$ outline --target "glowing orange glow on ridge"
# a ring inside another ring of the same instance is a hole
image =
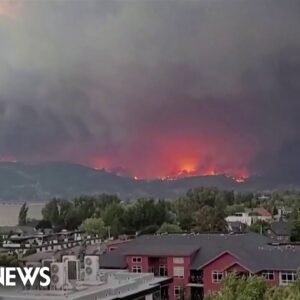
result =
[[[240,147],[236,147],[237,142],[229,138],[225,139],[218,139],[212,136],[204,137],[185,136],[172,135],[170,132],[167,136],[161,135],[157,135],[149,133],[149,138],[141,147],[141,142],[139,139],[128,148],[120,148],[119,151],[110,155],[106,153],[101,154],[84,162],[97,169],[105,169],[120,175],[124,175],[141,179],[152,179],[173,180],[171,179],[193,176],[205,176],[224,175],[238,182],[243,182],[249,175],[247,163],[251,159],[254,149],[240,143]]]

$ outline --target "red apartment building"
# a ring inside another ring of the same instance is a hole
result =
[[[300,248],[289,246],[273,245],[271,239],[252,233],[234,235],[214,234],[179,234],[149,235],[141,236],[119,247],[112,252],[100,256],[100,268],[128,269],[132,272],[152,272],[157,276],[167,276],[173,278],[173,282],[169,286],[165,298],[172,300],[179,299],[202,299],[205,294],[218,291],[222,286],[223,279],[232,271],[245,276],[256,274],[264,277],[271,286],[285,285],[294,281],[296,277],[296,272],[300,264]]]

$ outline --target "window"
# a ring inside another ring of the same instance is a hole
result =
[[[159,276],[165,277],[168,276],[168,272],[167,267],[166,265],[160,265],[159,268]]]
[[[173,268],[173,276],[177,278],[184,278],[184,267],[182,266],[183,267],[179,266],[177,266]]]
[[[212,282],[214,283],[218,283],[222,282],[223,278],[223,272],[215,271],[213,271],[212,274]]]
[[[183,295],[183,290],[182,286],[174,286],[174,293],[175,299],[181,299]]]
[[[176,264],[184,264],[184,258],[182,257],[174,257],[173,259],[173,263]]]
[[[135,263],[141,263],[142,262],[142,258],[140,257],[132,257],[132,262]]]
[[[283,285],[287,285],[294,282],[296,279],[296,273],[294,272],[281,272],[280,275],[280,284]]]
[[[262,271],[262,275],[266,280],[270,281],[273,281],[275,277],[274,272],[272,271],[264,271],[263,273]]]
[[[134,266],[136,265],[132,266],[132,272],[135,273],[142,273],[142,267],[140,266]]]

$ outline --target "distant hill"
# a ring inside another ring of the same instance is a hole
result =
[[[86,194],[96,194],[103,193],[116,194],[125,199],[130,199],[143,196],[166,197],[177,195],[185,193],[188,189],[201,186],[214,186],[221,189],[242,190],[257,190],[276,189],[278,185],[261,177],[252,177],[243,183],[238,183],[232,179],[223,175],[209,176],[199,176],[182,178],[174,180],[136,180],[132,178],[119,176],[108,172],[104,170],[96,170],[82,165],[59,162],[40,163],[36,164],[0,162],[0,201],[4,202],[39,201],[46,201],[54,197],[61,197],[70,198]]]

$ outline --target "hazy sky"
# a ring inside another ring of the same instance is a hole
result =
[[[144,0],[48,0],[0,0],[0,157],[4,160],[11,159],[31,161],[52,160],[68,160],[121,171],[125,174],[142,177],[166,176],[184,170],[194,173],[226,172],[234,175],[259,174],[279,175],[283,178],[300,178],[300,0]]]

